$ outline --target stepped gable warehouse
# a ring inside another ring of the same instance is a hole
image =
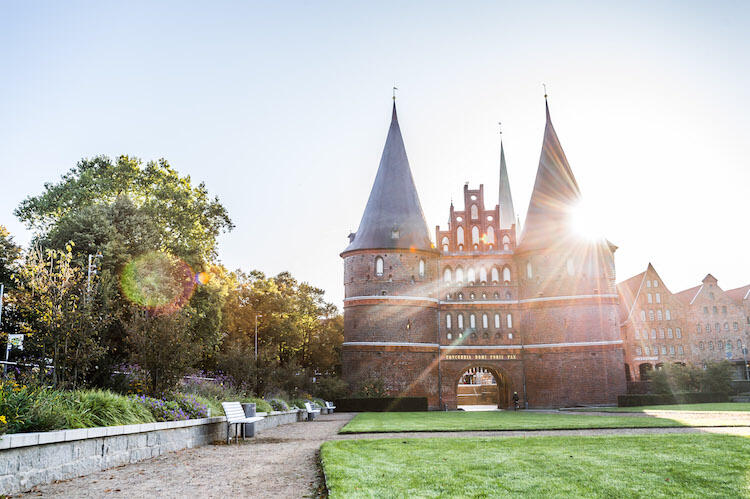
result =
[[[436,227],[437,248],[431,241],[409,165],[394,105],[392,119],[376,178],[357,232],[349,235],[350,243],[341,255],[345,266],[344,339],[342,358],[344,378],[356,387],[380,379],[391,394],[427,397],[431,409],[457,407],[457,386],[464,373],[490,373],[496,380],[499,407],[511,406],[513,391],[530,407],[543,407],[614,403],[618,394],[625,393],[624,355],[620,329],[614,262],[615,246],[604,240],[593,242],[576,235],[570,228],[571,211],[580,199],[580,191],[546,109],[546,125],[539,164],[523,232],[519,236],[503,147],[500,156],[499,204],[487,210],[483,184],[477,190],[465,185],[463,211],[451,205],[448,227]]]

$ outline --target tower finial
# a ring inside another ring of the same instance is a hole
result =
[[[499,132],[500,137],[502,142],[502,133],[503,135],[502,126],[502,122],[498,122]]]
[[[544,93],[544,97],[546,101],[548,96],[546,85],[547,84],[543,83]]]
[[[399,89],[394,85],[392,89],[393,91],[392,99],[395,101],[396,99],[396,91]]]

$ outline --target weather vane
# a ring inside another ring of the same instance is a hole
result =
[[[543,83],[544,93],[544,97],[546,100],[548,96],[547,91],[546,85],[547,84]]]
[[[498,122],[499,129],[499,133],[502,137],[503,132],[502,129],[502,122]]]
[[[398,89],[394,84],[392,91],[393,89],[393,97],[392,97],[395,102],[396,99],[396,92]]]

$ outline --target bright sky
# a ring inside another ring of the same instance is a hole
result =
[[[0,5],[0,219],[23,244],[31,237],[11,213],[25,196],[40,193],[44,182],[55,181],[82,157],[127,154],[147,160],[163,157],[195,182],[202,181],[226,205],[237,228],[220,239],[220,258],[229,268],[260,269],[271,275],[283,270],[326,290],[328,299],[340,305],[343,295],[341,253],[350,231],[356,230],[376,173],[390,118],[391,86],[398,85],[399,119],[428,226],[446,225],[450,198],[460,200],[463,183],[484,184],[491,204],[497,203],[499,148],[497,122],[502,120],[510,180],[517,211],[524,217],[537,166],[544,124],[542,81],[547,84],[553,121],[588,206],[607,224],[606,236],[620,247],[616,255],[618,281],[642,271],[650,260],[673,292],[695,285],[710,271],[725,289],[750,283],[748,116],[744,103],[750,98],[750,8],[747,2],[570,2],[536,3],[528,9],[523,2],[339,2],[26,2],[18,0]]]

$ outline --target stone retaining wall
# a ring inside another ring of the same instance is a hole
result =
[[[29,490],[34,486],[85,475],[98,471],[155,457],[165,453],[209,444],[226,439],[226,425],[224,416],[201,419],[44,432],[11,434],[0,436],[0,496]],[[256,424],[256,431],[295,422],[306,417],[306,411],[294,411],[258,413],[267,417]]]

